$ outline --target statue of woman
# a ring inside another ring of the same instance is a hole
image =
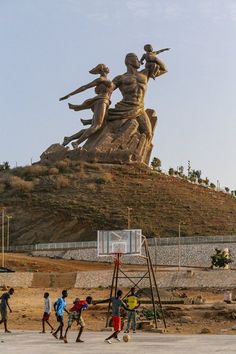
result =
[[[109,72],[109,68],[104,64],[98,64],[97,66],[89,71],[89,73],[94,74],[99,74],[100,77],[85,85],[80,87],[74,91],[63,97],[59,99],[61,101],[67,99],[71,96],[84,91],[90,88],[95,87],[95,93],[98,95],[90,99],[84,101],[82,104],[78,105],[68,104],[70,109],[77,111],[88,109],[91,109],[94,113],[91,121],[91,126],[87,129],[82,129],[77,133],[73,135],[68,137],[64,137],[63,145],[65,146],[72,141],[77,139],[77,141],[72,143],[72,145],[75,149],[77,147],[89,137],[99,130],[102,126],[106,117],[110,103],[110,97],[113,90],[113,83],[106,77]]]

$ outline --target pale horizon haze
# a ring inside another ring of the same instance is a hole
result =
[[[164,171],[182,165],[187,169],[187,163],[190,159],[192,168],[202,170],[202,177],[207,177],[214,183],[219,181],[221,187],[227,186],[231,189],[236,190],[235,138],[236,130],[236,64],[236,1],[232,0],[116,0],[0,0],[0,41],[1,45],[0,68],[1,72],[0,87],[0,113],[1,121],[0,162],[9,161],[11,167],[29,164],[38,161],[42,152],[52,144],[62,142],[64,136],[73,134],[82,128],[80,118],[92,118],[92,111],[75,112],[68,109],[67,102],[78,104],[94,96],[93,88],[66,101],[59,102],[59,98],[96,77],[87,72],[99,63],[105,63],[110,69],[109,79],[125,72],[124,57],[129,52],[134,52],[141,58],[144,44],[151,43],[156,50],[170,46],[171,50],[159,55],[169,68],[167,74],[150,81],[145,100],[145,107],[155,109],[158,115],[158,124],[153,141],[154,145],[152,157],[156,156],[161,159]],[[121,95],[116,91],[112,96],[112,106],[121,99]]]

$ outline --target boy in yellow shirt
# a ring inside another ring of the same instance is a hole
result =
[[[133,333],[136,333],[136,315],[137,315],[135,310],[140,306],[140,302],[138,298],[135,294],[135,289],[133,286],[130,291],[130,295],[125,298],[127,299],[124,300],[127,306],[127,308],[131,311],[128,311],[128,320],[126,328],[124,332],[127,333],[129,333],[129,331],[131,323],[132,321],[132,325]]]

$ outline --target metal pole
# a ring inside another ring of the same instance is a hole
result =
[[[10,219],[12,219],[12,216],[8,215],[6,215],[7,219],[7,251],[9,251],[10,247]]]
[[[181,222],[179,222],[178,231],[178,271],[180,271],[181,261],[180,247],[181,233]]]
[[[167,327],[166,324],[164,313],[162,305],[160,296],[156,280],[156,276],[155,275],[154,270],[151,259],[148,247],[148,245],[146,246],[147,248],[148,255],[150,267],[152,272],[153,279],[156,291],[157,296],[158,298],[160,309],[162,314],[162,318],[165,328]]]
[[[5,209],[3,206],[2,211],[2,267],[6,266],[5,265],[4,254],[4,225],[5,213]]]
[[[156,310],[155,301],[153,290],[152,277],[151,273],[150,258],[148,252],[147,241],[145,238],[144,242],[145,252],[147,259],[147,265],[149,277],[149,281],[150,285],[151,296],[153,308],[154,316],[155,328],[157,328],[158,327],[157,322]]]
[[[127,226],[129,230],[131,227],[130,213],[132,210],[132,208],[128,207],[127,208]]]
[[[155,249],[155,274],[157,271],[157,241],[156,237],[154,237],[155,243],[155,247],[154,245]]]
[[[116,273],[117,263],[115,258],[114,264],[114,268],[113,272],[112,281],[110,292],[110,298],[111,298],[113,294],[114,284],[115,277]],[[111,305],[111,301],[110,299],[108,306],[106,321],[106,329],[109,325],[109,321],[110,311]]]
[[[118,282],[119,275],[120,259],[121,254],[118,253],[117,255],[117,259],[116,262],[117,260],[117,265],[115,277],[115,296],[117,296]]]

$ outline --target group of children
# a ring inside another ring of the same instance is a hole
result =
[[[50,323],[49,319],[51,312],[51,303],[48,292],[44,293],[44,311],[42,321],[42,332],[40,333],[45,333],[45,323],[47,323],[51,329],[52,334],[57,340],[59,335],[59,339],[62,340],[66,343],[68,343],[67,338],[67,334],[73,323],[75,321],[80,328],[76,341],[77,342],[82,342],[81,337],[83,330],[85,326],[85,323],[82,316],[82,311],[86,310],[92,302],[92,297],[87,295],[86,300],[80,300],[78,297],[74,300],[72,308],[68,311],[66,308],[67,304],[66,299],[68,295],[67,289],[62,291],[62,296],[57,299],[53,306],[55,313],[58,324],[59,323],[58,327],[55,331],[53,327]],[[64,312],[68,313],[68,325],[63,336],[64,322]]]
[[[66,308],[67,304],[66,299],[68,296],[67,290],[63,290],[61,295],[55,302],[53,306],[58,324],[56,331],[49,321],[52,310],[51,300],[48,292],[44,292],[44,311],[42,319],[42,333],[46,333],[45,324],[46,324],[51,328],[51,332],[54,337],[68,343],[67,336],[69,330],[75,321],[80,328],[75,342],[83,342],[81,338],[85,325],[82,315],[83,311],[87,310],[90,304],[95,305],[101,303],[106,303],[111,302],[112,314],[112,323],[114,331],[105,341],[110,344],[113,338],[120,342],[118,335],[122,328],[121,313],[122,308],[126,310],[128,314],[128,320],[125,333],[129,333],[130,327],[132,323],[133,334],[136,332],[136,309],[140,306],[140,302],[135,294],[135,288],[131,288],[128,294],[123,301],[122,298],[123,294],[122,290],[118,290],[116,296],[100,301],[94,302],[91,296],[87,296],[85,300],[81,300],[78,298],[74,299],[73,305],[68,311]],[[7,292],[3,293],[1,297],[0,309],[1,317],[0,324],[4,322],[4,328],[6,333],[10,333],[7,327],[7,314],[8,310],[12,312],[8,302],[10,298],[14,293],[14,289],[12,288]],[[68,315],[68,322],[63,336],[64,322],[64,315],[65,311]]]

